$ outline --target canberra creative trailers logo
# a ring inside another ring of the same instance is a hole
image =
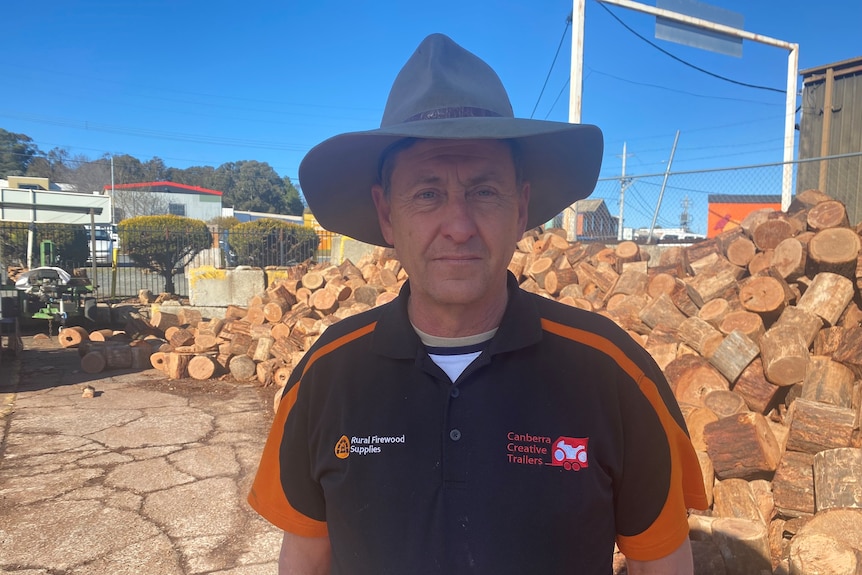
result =
[[[549,465],[575,471],[588,467],[588,454],[587,450],[589,438],[578,438],[562,436],[552,441],[551,437],[509,432],[507,436],[507,458],[509,463],[523,465]]]

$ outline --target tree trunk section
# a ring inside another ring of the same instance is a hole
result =
[[[189,354],[173,352],[166,354],[165,369],[169,379],[182,379],[187,377],[188,375],[187,367],[192,356]]]
[[[794,281],[805,274],[807,263],[807,250],[796,237],[783,240],[775,249],[773,255],[771,265],[774,270],[783,278],[788,281]]]
[[[777,404],[777,396],[782,388],[768,381],[765,376],[760,358],[755,358],[742,372],[733,386],[733,392],[742,396],[751,411],[764,414],[771,410]]]
[[[828,200],[820,203],[810,209],[807,215],[807,225],[812,231],[817,232],[825,229],[841,227],[849,228],[849,222],[847,212],[844,204],[839,201],[833,200]]]
[[[678,332],[681,339],[706,358],[710,358],[722,342],[724,337],[720,332],[705,321],[697,317],[689,317],[680,324],[678,328]]]
[[[787,445],[787,449],[791,451],[799,451],[814,454],[822,450],[847,447],[851,445],[856,417],[853,410],[798,398],[792,404],[788,412],[789,430]]]
[[[780,456],[780,448],[764,416],[753,412],[747,412],[723,418],[714,423],[707,425],[704,430],[708,453],[713,463],[717,477],[722,480],[730,478],[755,479],[771,475],[777,468]]]
[[[718,482],[714,487],[714,495],[713,516],[744,519],[757,522],[766,525],[766,520],[762,515],[750,483],[744,479],[732,478]]]
[[[733,264],[742,268],[746,268],[756,253],[756,246],[752,241],[744,237],[738,237],[727,246],[726,255],[727,259]]]
[[[724,317],[718,327],[723,334],[727,335],[737,330],[754,342],[758,344],[765,331],[763,320],[758,314],[744,310],[738,310],[729,313]]]
[[[781,386],[788,386],[802,381],[809,358],[808,347],[801,334],[792,329],[779,327],[771,329],[765,333],[760,342],[761,354],[765,374],[767,379],[774,384]]]
[[[808,246],[809,263],[812,274],[831,272],[851,279],[855,278],[857,260],[862,243],[858,234],[850,228],[829,228],[817,232],[810,240]]]
[[[760,351],[756,343],[739,331],[734,331],[725,338],[719,344],[708,358],[711,364],[716,367],[729,382],[733,385],[748,365],[759,355]]]
[[[256,376],[256,369],[254,361],[246,355],[237,355],[230,360],[229,365],[229,369],[232,376],[239,381],[249,381]]]
[[[757,575],[765,573],[772,573],[772,568],[767,529],[762,523],[752,520],[736,518],[719,518],[712,523],[713,539],[716,543],[724,560],[728,575]]]
[[[853,508],[862,509],[862,488],[859,483],[862,479],[862,449],[854,448],[840,448],[822,451],[814,455],[813,461],[815,502],[817,512],[827,509],[838,508]]]
[[[63,348],[74,348],[89,340],[89,335],[85,329],[81,327],[76,326],[63,329],[58,335],[58,341]]]
[[[670,297],[665,294],[661,295],[648,304],[639,315],[640,319],[649,327],[654,328],[660,324],[665,325],[675,330],[687,319],[673,302]]]
[[[196,380],[208,380],[214,376],[219,366],[213,358],[207,355],[196,355],[190,359],[187,367],[189,376]]]
[[[81,370],[89,374],[101,373],[106,368],[106,361],[105,357],[101,351],[90,351],[81,358]]]
[[[161,311],[157,311],[152,314],[150,322],[153,327],[163,332],[172,327],[179,326],[180,322],[178,316],[172,313]]]
[[[846,408],[852,408],[852,395],[855,376],[849,368],[825,356],[812,356],[807,367],[803,383],[801,398]]]
[[[811,283],[797,303],[797,307],[818,315],[830,326],[835,325],[852,299],[854,292],[853,282],[843,276],[828,272],[824,272],[816,275]]]

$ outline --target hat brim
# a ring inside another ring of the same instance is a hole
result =
[[[370,191],[378,179],[378,166],[381,155],[387,147],[404,138],[437,139],[512,139],[519,143],[524,180],[530,182],[531,188],[527,227],[531,228],[549,221],[568,206],[592,193],[599,174],[603,150],[602,132],[596,126],[514,118],[483,117],[416,121],[374,130],[342,134],[326,140],[308,152],[299,167],[299,178],[302,191],[314,216],[323,228],[370,244],[388,246],[380,230],[376,211]]]

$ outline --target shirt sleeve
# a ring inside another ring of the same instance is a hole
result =
[[[629,558],[642,561],[659,559],[669,554],[679,547],[688,535],[688,508],[706,509],[708,505],[699,463],[678,406],[662,373],[650,358],[646,358],[646,371],[637,379],[633,397],[621,399],[621,409],[630,409],[622,414],[626,446],[625,464],[621,492],[617,494],[617,523],[624,528],[618,530],[617,542],[621,551]],[[644,506],[652,506],[649,521],[640,523],[634,532],[630,516],[640,513]]]
[[[288,418],[301,418],[299,410],[295,410],[299,390],[301,386],[299,382],[295,382],[292,386],[288,383],[265,445],[258,470],[248,497],[248,501],[251,507],[271,523],[285,531],[304,537],[322,537],[328,534],[326,523],[308,516],[295,509],[286,496],[282,481],[282,452],[286,442],[308,445],[295,432],[303,426],[288,424]]]

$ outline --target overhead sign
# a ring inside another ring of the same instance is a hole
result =
[[[698,27],[657,16],[655,36],[660,39],[728,55],[738,57],[742,57],[742,38],[738,38],[704,28]],[[742,30],[744,25],[744,18],[742,14],[733,12],[692,0],[657,0],[656,7],[660,9],[674,12]]]
[[[0,220],[23,222],[69,224],[91,224],[91,210],[96,224],[111,224],[111,198],[107,196],[57,191],[0,188]]]

